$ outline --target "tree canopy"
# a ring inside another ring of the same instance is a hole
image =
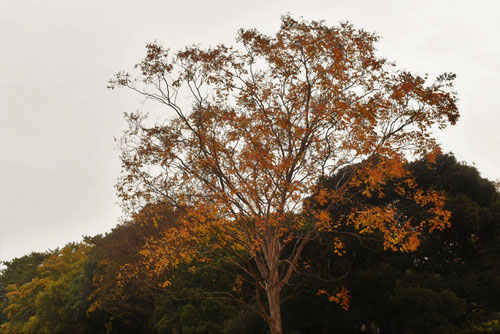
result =
[[[448,226],[449,212],[443,209],[443,197],[432,189],[421,190],[405,166],[407,158],[417,156],[433,159],[439,149],[430,132],[434,126],[442,128],[457,121],[456,96],[452,89],[453,74],[445,73],[429,84],[428,78],[397,69],[395,65],[375,55],[377,36],[346,23],[331,27],[316,21],[298,21],[284,15],[279,31],[273,36],[267,36],[253,29],[238,31],[238,47],[218,46],[206,49],[194,45],[174,53],[156,43],[147,44],[147,56],[137,65],[138,75],[120,72],[110,82],[110,87],[126,87],[164,106],[172,112],[157,122],[149,123],[144,115],[128,114],[129,128],[122,138],[122,157],[123,175],[117,187],[126,209],[135,213],[147,204],[165,203],[186,213],[177,226],[166,233],[164,238],[149,245],[150,262],[157,264],[153,272],[160,273],[183,262],[195,260],[206,261],[227,254],[227,260],[238,266],[255,288],[253,309],[267,321],[273,333],[281,333],[281,294],[296,269],[305,245],[323,230],[335,230],[344,224],[352,224],[361,233],[383,232],[385,248],[406,251],[417,249],[419,235],[425,230],[440,230]],[[426,208],[428,215],[420,222],[411,222],[398,213],[395,205],[376,206],[365,203],[335,222],[330,219],[330,210],[341,207],[351,200],[349,189],[364,185],[364,197],[383,196],[381,187],[391,179],[398,179],[397,194]],[[346,165],[355,169],[341,187],[327,189],[317,180],[334,174]],[[340,295],[330,297],[346,304],[348,299],[343,289]],[[305,200],[312,197],[325,206],[309,206]],[[335,240],[336,252],[340,255],[344,251],[342,241]]]
[[[305,246],[293,279],[283,288],[283,331],[291,333],[359,333],[371,329],[394,333],[500,333],[498,314],[500,295],[500,247],[500,196],[493,183],[480,177],[476,169],[457,162],[453,156],[438,155],[434,164],[421,159],[406,165],[422,189],[432,188],[446,194],[445,209],[450,212],[450,227],[443,230],[423,231],[419,238],[420,246],[414,252],[395,252],[384,247],[384,236],[382,232],[358,234],[354,225],[344,225],[334,230],[325,230]],[[80,244],[69,243],[64,249],[32,254],[4,263],[5,267],[0,273],[0,332],[101,333],[266,333],[266,322],[243,307],[221,296],[222,291],[238,293],[248,305],[256,302],[250,297],[254,285],[238,277],[243,272],[223,256],[216,260],[203,262],[198,259],[178,264],[172,272],[166,272],[170,285],[161,287],[164,277],[150,274],[156,266],[147,264],[149,243],[164,239],[164,231],[177,225],[182,213],[170,210],[168,206],[149,205],[129,220],[103,236],[88,237]],[[372,206],[390,202],[416,224],[428,214],[426,208],[401,199],[394,186],[397,182],[388,182],[381,189],[385,195],[380,199],[375,192],[372,197],[363,196],[364,186],[350,189],[353,199],[349,205],[356,206],[370,201]],[[317,291],[322,290],[334,297],[342,287],[349,289],[351,298],[349,310],[344,309]],[[322,181],[324,188],[340,187],[339,180],[352,170],[347,168]],[[347,203],[342,209],[334,208],[329,212],[332,220],[346,212],[352,212]],[[342,257],[335,253],[335,244],[339,240],[345,245]],[[309,202],[312,207],[322,204]]]
[[[458,162],[452,155],[439,155],[433,165],[422,159],[407,165],[422,188],[432,187],[446,194],[445,208],[451,212],[450,227],[442,231],[422,232],[420,248],[410,253],[399,253],[384,249],[382,236],[375,234],[367,236],[353,234],[354,229],[348,226],[341,230],[323,234],[319,239],[312,241],[304,251],[303,261],[308,262],[308,269],[303,267],[302,289],[306,291],[284,307],[293,310],[294,317],[286,318],[292,329],[300,328],[304,333],[311,323],[296,317],[307,312],[315,314],[314,332],[348,332],[354,328],[375,324],[383,332],[400,333],[404,332],[425,333],[457,333],[482,332],[480,322],[487,320],[498,319],[500,292],[499,276],[500,268],[498,264],[500,225],[500,196],[493,182],[483,179],[475,168]],[[311,290],[327,285],[331,291],[340,286],[347,286],[353,295],[349,312],[342,312],[317,300]],[[416,220],[426,214],[425,210],[408,202],[399,201],[400,211]],[[400,197],[394,192],[393,185],[389,183],[382,188],[386,195],[381,199],[375,197],[363,199],[369,201],[393,202]],[[340,258],[333,255],[332,241],[337,237],[341,238],[348,250],[348,255]],[[341,174],[324,181],[327,187],[335,187]],[[493,320],[489,325],[491,333],[495,325]],[[331,211],[332,216],[338,215],[338,211]],[[495,333],[500,330],[497,320]]]

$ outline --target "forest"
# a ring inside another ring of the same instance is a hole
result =
[[[108,88],[128,90],[149,102],[163,114],[149,115],[140,111],[123,114],[128,125],[119,141],[122,172],[115,187],[123,209],[123,222],[107,234],[83,237],[82,241],[51,251],[31,254],[5,262],[0,277],[1,331],[7,333],[493,333],[500,332],[500,261],[500,196],[497,183],[482,178],[476,168],[457,161],[452,154],[444,154],[433,134],[459,121],[458,100],[453,73],[443,73],[434,79],[397,68],[394,63],[376,55],[378,36],[345,22],[331,28],[322,21],[296,20],[286,14],[276,35],[269,36],[254,29],[239,29],[236,47],[221,45],[204,49],[196,44],[174,52],[156,42],[146,44],[146,55],[131,72],[119,71],[108,83]]]
[[[440,155],[433,166],[422,160],[410,164],[420,184],[444,191],[447,197],[446,207],[451,213],[451,226],[443,231],[423,234],[420,248],[413,252],[402,253],[384,249],[382,238],[359,239],[348,233],[341,235],[349,255],[337,256],[332,245],[335,234],[327,232],[309,243],[305,250],[300,274],[286,287],[289,297],[282,305],[284,330],[288,333],[349,333],[370,332],[376,328],[386,333],[491,333],[500,331],[498,312],[500,308],[500,196],[493,182],[483,179],[475,168],[458,162],[452,155]],[[105,235],[86,237],[79,243],[67,244],[64,248],[42,253],[34,253],[6,262],[0,276],[1,328],[4,333],[260,333],[268,331],[264,321],[245,307],[228,299],[220,298],[223,292],[238,292],[244,299],[252,288],[244,282],[236,280],[238,268],[224,263],[198,264],[186,263],[176,268],[175,277],[167,287],[160,287],[158,280],[143,269],[133,275],[123,275],[123,268],[140,262],[145,243],[161,237],[163,229],[174,224],[180,214],[162,207],[163,218],[156,222],[148,217],[149,208],[145,208],[138,219],[121,224]],[[344,287],[349,290],[349,307],[345,309],[317,291],[338,291]],[[423,212],[411,210],[407,214],[418,215]],[[388,194],[383,201],[392,201],[394,197]],[[333,178],[325,181],[330,186],[336,182]]]

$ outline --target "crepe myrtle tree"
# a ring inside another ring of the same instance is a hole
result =
[[[116,186],[126,212],[133,213],[150,203],[165,203],[184,212],[183,218],[158,241],[151,241],[143,251],[146,267],[154,275],[164,273],[180,263],[193,260],[210,262],[214,255],[228,257],[244,274],[235,281],[245,280],[254,286],[253,301],[247,304],[267,321],[272,333],[282,333],[280,306],[283,290],[300,266],[301,253],[305,244],[323,230],[334,231],[342,224],[353,224],[361,234],[375,232],[383,235],[385,248],[409,252],[417,247],[420,231],[447,227],[449,214],[443,207],[443,195],[431,190],[421,191],[404,164],[411,157],[425,157],[431,160],[440,149],[430,133],[432,128],[455,124],[459,116],[452,82],[455,75],[446,73],[430,83],[427,77],[400,70],[392,63],[375,55],[376,35],[345,23],[331,27],[320,21],[302,21],[283,15],[278,33],[269,37],[254,29],[238,31],[236,48],[223,45],[205,49],[198,46],[189,46],[175,53],[155,42],[147,45],[147,55],[136,67],[136,75],[120,71],[110,82],[110,88],[125,87],[165,107],[165,118],[153,121],[141,113],[126,114],[129,125],[122,138],[122,176]],[[352,187],[362,188],[364,196],[383,196],[382,187],[390,179],[401,197],[410,197],[427,210],[429,216],[421,222],[413,222],[397,212],[397,205],[390,204],[380,207],[363,205],[333,221],[329,212],[351,200]],[[318,180],[337,172],[347,165],[356,169],[332,190],[323,188]],[[328,296],[347,307],[349,297],[344,290]],[[345,251],[339,238],[335,245],[339,256]],[[307,204],[312,196],[322,209]]]

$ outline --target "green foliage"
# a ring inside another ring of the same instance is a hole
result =
[[[20,281],[16,284],[12,284],[7,287],[8,302],[4,310],[8,316],[8,320],[1,327],[4,332],[11,333],[19,332],[26,333],[30,332],[45,333],[58,333],[69,332],[76,333],[85,332],[89,330],[85,320],[85,316],[78,304],[82,297],[78,296],[79,286],[79,281],[83,272],[83,266],[86,260],[89,246],[81,242],[81,244],[69,244],[62,249],[54,251],[38,266],[35,276],[28,282]]]
[[[221,333],[225,331],[226,323],[231,319],[237,316],[239,309],[232,300],[228,299],[228,294],[234,286],[234,276],[231,272],[233,268],[221,261],[215,263],[205,264],[201,263],[185,265],[178,268],[170,286],[162,291],[162,295],[157,298],[154,316],[155,328],[161,333],[169,333],[177,331],[184,333]]]
[[[145,275],[121,279],[122,267],[131,263],[137,263],[140,258],[139,252],[150,234],[156,231],[137,224],[123,224],[114,228],[112,232],[103,237],[95,237],[90,240],[93,246],[90,252],[87,265],[86,280],[91,285],[90,304],[87,312],[90,319],[104,324],[106,332],[119,333],[151,332],[148,321],[152,314],[154,305],[154,292],[150,283],[144,279]]]
[[[12,260],[3,262],[5,266],[0,275],[0,325],[7,322],[7,313],[2,311],[7,307],[8,303],[7,293],[9,285],[22,285],[28,283],[37,275],[39,266],[50,254],[50,252],[41,253],[37,252],[31,252],[33,253]]]
[[[458,163],[451,155],[438,156],[434,166],[422,161],[412,162],[411,167],[420,185],[425,188],[433,187],[447,193],[446,209],[452,212],[451,226],[445,230],[422,234],[420,247],[413,253],[400,253],[384,250],[382,238],[377,235],[355,235],[352,226],[346,226],[335,233],[325,233],[308,244],[304,252],[305,256],[298,269],[301,274],[286,287],[285,294],[293,296],[282,305],[284,329],[290,333],[359,333],[360,329],[378,328],[383,333],[500,333],[499,313],[500,301],[500,196],[491,182],[481,178],[475,168]],[[251,306],[255,288],[246,281],[240,281],[241,273],[223,254],[217,260],[179,265],[170,275],[168,287],[159,288],[161,279],[149,273],[141,253],[146,244],[163,237],[162,231],[175,224],[176,214],[164,208],[148,207],[131,222],[120,225],[104,236],[86,237],[82,243],[68,245],[52,252],[34,253],[6,262],[0,276],[1,331],[7,333],[35,332],[40,333],[262,333],[267,330],[265,321],[248,309],[231,301],[230,295]],[[401,206],[408,217],[426,214],[407,201],[399,201],[388,183],[383,200],[374,196],[367,200],[384,205],[385,200]],[[349,289],[351,297],[350,309],[345,311],[316,292],[322,288],[333,294],[343,286]],[[338,257],[332,239],[339,236],[350,252]],[[334,219],[350,209],[345,207],[331,213]],[[331,186],[338,185],[338,175],[324,181]]]
[[[500,267],[497,260],[500,256],[500,197],[492,182],[480,177],[476,169],[459,163],[450,155],[438,156],[435,165],[421,160],[410,165],[420,186],[425,189],[431,187],[446,192],[446,209],[452,212],[451,226],[445,230],[421,234],[421,246],[415,252],[403,254],[384,250],[381,240],[375,235],[368,237],[361,236],[355,237],[349,227],[335,235],[324,235],[309,245],[307,260],[312,267],[312,273],[330,280],[327,290],[333,291],[345,285],[351,292],[352,300],[350,309],[343,318],[339,318],[339,310],[319,304],[314,308],[309,300],[310,313],[316,314],[318,332],[329,332],[325,328],[338,328],[338,332],[348,332],[354,328],[360,329],[362,325],[376,324],[383,332],[452,333],[475,326],[484,321],[496,318],[500,307]],[[380,204],[390,202],[400,206],[406,217],[421,217],[424,213],[410,202],[400,201],[389,184],[382,190],[387,194],[383,199],[373,198],[365,200]],[[353,256],[336,257],[328,244],[336,236],[340,237]],[[322,281],[304,277],[303,285],[310,287],[321,286]],[[343,326],[327,323],[333,317],[343,320]],[[291,328],[305,328],[292,318]],[[305,308],[295,309],[291,308],[295,315],[306,312]],[[326,182],[331,186],[338,184],[336,176]],[[331,212],[334,217],[343,213]],[[344,279],[338,278],[348,273]],[[302,296],[299,300],[308,299]]]

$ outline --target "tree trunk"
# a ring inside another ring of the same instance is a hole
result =
[[[280,301],[280,290],[275,285],[269,287],[267,293],[268,300],[269,306],[269,325],[271,330],[271,334],[283,334],[281,318]]]
[[[267,240],[267,253],[265,257],[266,259],[268,271],[263,270],[263,273],[267,274],[265,288],[268,300],[268,310],[269,314],[266,320],[267,320],[272,334],[281,334],[283,333],[281,317],[281,311],[280,307],[281,301],[281,291],[283,287],[283,282],[280,282],[279,262],[280,258],[280,245],[278,232],[274,231],[275,233],[271,234]]]

